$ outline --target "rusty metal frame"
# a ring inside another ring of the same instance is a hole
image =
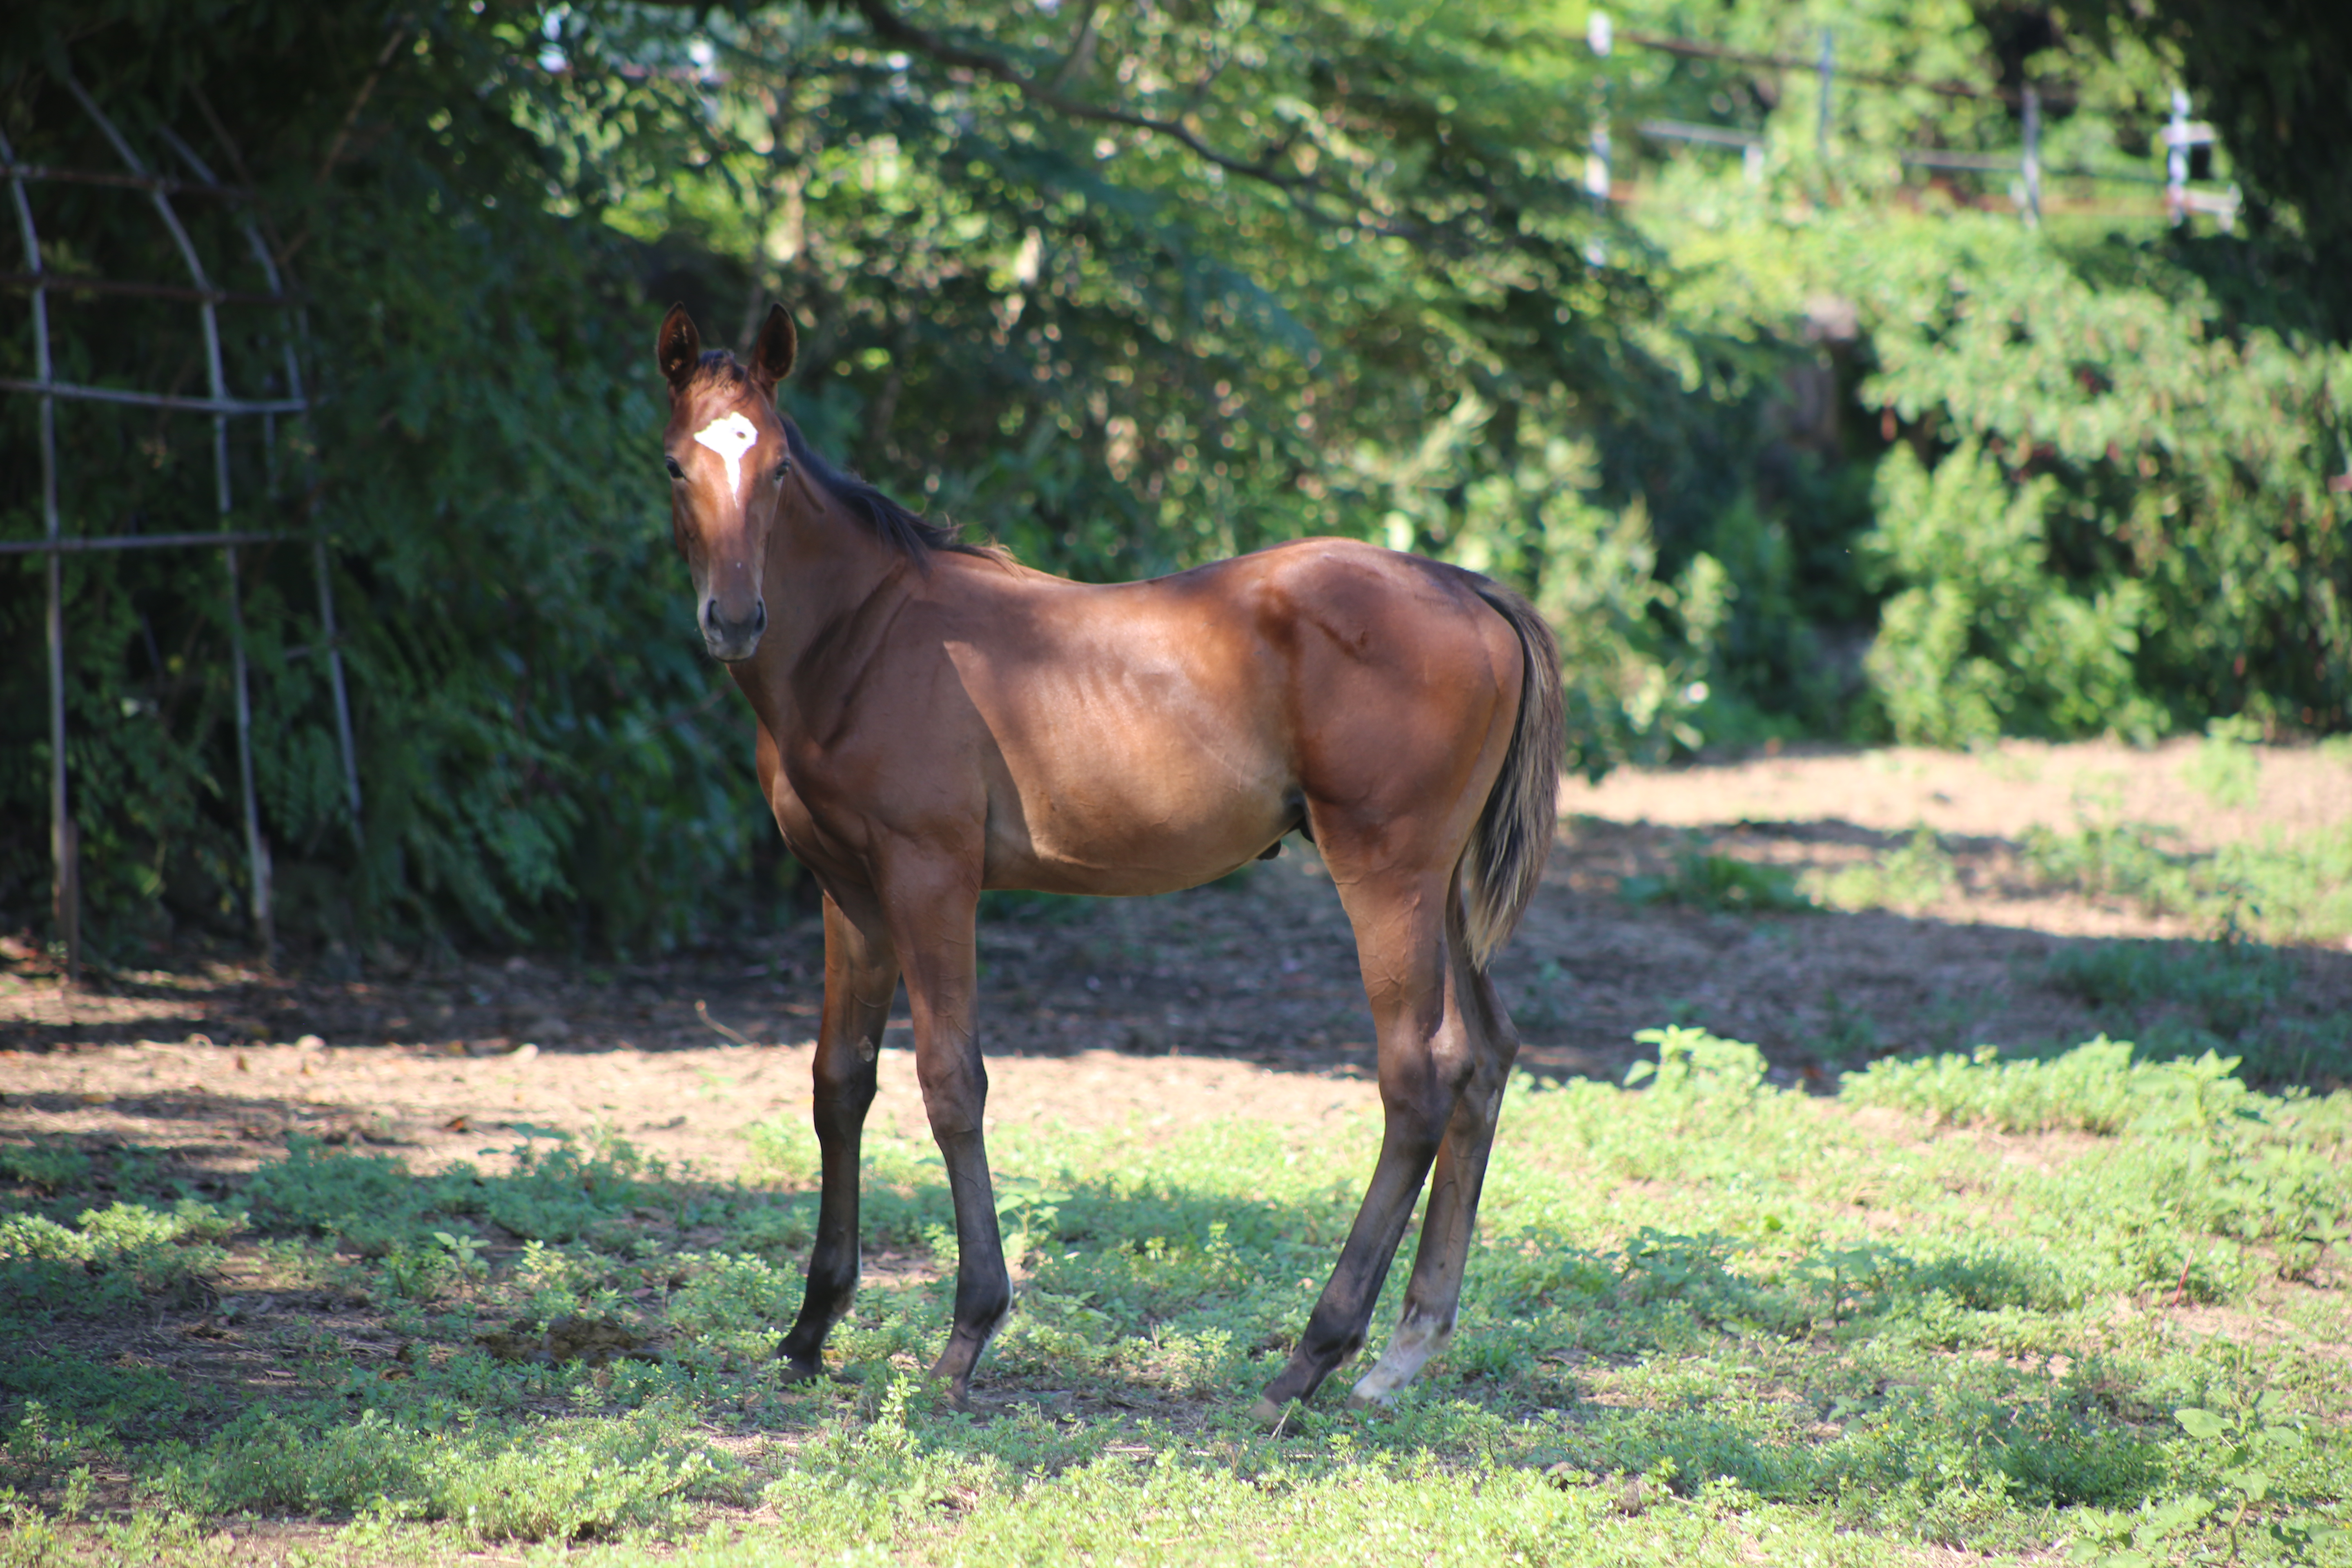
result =
[[[253,194],[220,184],[197,154],[166,128],[163,136],[197,177],[193,182],[152,174],[81,84],[62,69],[58,76],[129,168],[126,174],[22,164],[0,133],[0,172],[5,174],[29,272],[6,275],[0,282],[29,291],[35,350],[34,379],[0,378],[0,392],[29,393],[38,399],[43,533],[38,541],[0,541],[0,555],[39,553],[46,557],[53,900],[69,985],[78,984],[81,966],[78,832],[70,812],[66,741],[62,559],[68,553],[145,548],[219,547],[225,556],[243,825],[247,849],[249,910],[265,963],[274,955],[269,856],[260,826],[252,760],[252,718],[239,579],[239,546],[295,539],[295,533],[228,530],[232,496],[227,437],[229,418],[257,416],[265,421],[265,449],[274,455],[276,416],[307,417],[312,405],[303,392],[296,340],[308,335],[299,301],[288,296],[273,258],[249,217],[240,226],[270,288],[267,296],[216,289],[170,200],[175,193],[250,203]],[[210,415],[214,423],[215,500],[224,526],[215,532],[101,537],[64,535],[58,499],[57,401],[63,398]],[[195,397],[61,383],[54,378],[47,295],[80,290],[190,300],[199,307],[210,395]],[[193,287],[62,277],[47,270],[26,185],[53,180],[146,191],[189,271]],[[227,302],[278,305],[289,312],[283,346],[289,398],[233,398],[226,386],[215,305]],[[361,799],[352,729],[325,539],[314,530],[310,536],[352,833],[361,834]]]

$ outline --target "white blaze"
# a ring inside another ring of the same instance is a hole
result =
[[[727,466],[730,494],[740,492],[741,456],[755,445],[758,437],[756,426],[740,412],[733,412],[712,423],[695,434],[693,440],[721,456]]]

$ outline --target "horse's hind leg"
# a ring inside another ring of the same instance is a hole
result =
[[[889,942],[870,937],[828,895],[824,900],[825,964],[824,1003],[814,1069],[814,1119],[821,1151],[822,1184],[817,1231],[809,1263],[803,1309],[779,1351],[789,1380],[808,1380],[821,1373],[823,1342],[852,1304],[860,1274],[859,1215],[860,1150],[863,1124],[876,1093],[878,1050],[900,972]]]
[[[1469,1246],[1475,1234],[1477,1207],[1507,1076],[1518,1047],[1518,1039],[1489,977],[1470,964],[1456,922],[1449,942],[1450,975],[1470,1037],[1474,1058],[1470,1079],[1456,1100],[1431,1179],[1422,1237],[1396,1331],[1380,1362],[1353,1387],[1350,1405],[1386,1404],[1445,1347],[1454,1329]]]
[[[1360,957],[1378,1035],[1379,1079],[1386,1115],[1382,1147],[1371,1182],[1336,1267],[1286,1368],[1268,1384],[1252,1414],[1262,1423],[1273,1423],[1289,1400],[1309,1397],[1331,1372],[1360,1348],[1379,1294],[1469,1071],[1468,1039],[1450,986],[1444,918],[1448,879],[1438,872],[1413,879],[1348,878],[1342,868],[1345,852],[1322,836],[1359,941]]]

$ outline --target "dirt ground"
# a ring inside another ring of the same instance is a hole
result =
[[[1988,753],[1799,752],[1566,785],[1561,840],[1538,901],[1496,970],[1527,1041],[1521,1064],[1538,1074],[1618,1074],[1639,1053],[1634,1030],[1680,1021],[1763,1046],[1782,1081],[1829,1082],[1834,1070],[1885,1050],[2079,1041],[2105,1022],[2040,977],[2048,958],[2070,942],[2206,933],[2127,908],[2042,890],[2016,874],[2021,836],[2032,825],[2071,832],[2088,821],[2169,825],[2190,847],[2273,832],[2352,831],[2352,766],[2317,752],[2264,749],[2254,804],[2221,810],[2181,777],[2194,748],[2009,744]],[[811,919],[758,948],[738,944],[612,970],[522,958],[419,965],[382,954],[356,979],[219,963],[130,974],[65,994],[26,941],[0,939],[0,1139],[60,1138],[160,1150],[204,1190],[279,1153],[296,1132],[394,1152],[425,1170],[461,1157],[495,1168],[518,1127],[617,1133],[647,1152],[726,1175],[743,1164],[746,1124],[803,1113],[821,990],[821,934]],[[981,951],[992,1125],[1042,1122],[1154,1130],[1241,1115],[1308,1126],[1373,1102],[1370,1032],[1345,918],[1311,848],[1291,842],[1280,857],[1220,886],[1145,901],[1017,901],[983,921]],[[1694,844],[1743,858],[1831,871],[1900,847],[1921,825],[1938,832],[1958,874],[1943,892],[1906,912],[1734,915],[1625,901],[1622,879],[1660,872]],[[2313,1018],[2352,1014],[2352,951],[2297,949],[2294,1009]],[[902,1003],[885,1046],[879,1118],[913,1135],[924,1128]]]

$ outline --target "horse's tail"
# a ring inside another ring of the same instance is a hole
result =
[[[1537,889],[1553,839],[1557,821],[1559,773],[1564,744],[1564,700],[1558,646],[1551,629],[1525,597],[1483,578],[1473,584],[1481,597],[1510,624],[1521,646],[1525,670],[1519,710],[1504,764],[1473,833],[1465,858],[1466,931],[1473,967],[1484,973],[1495,951],[1511,935]]]

